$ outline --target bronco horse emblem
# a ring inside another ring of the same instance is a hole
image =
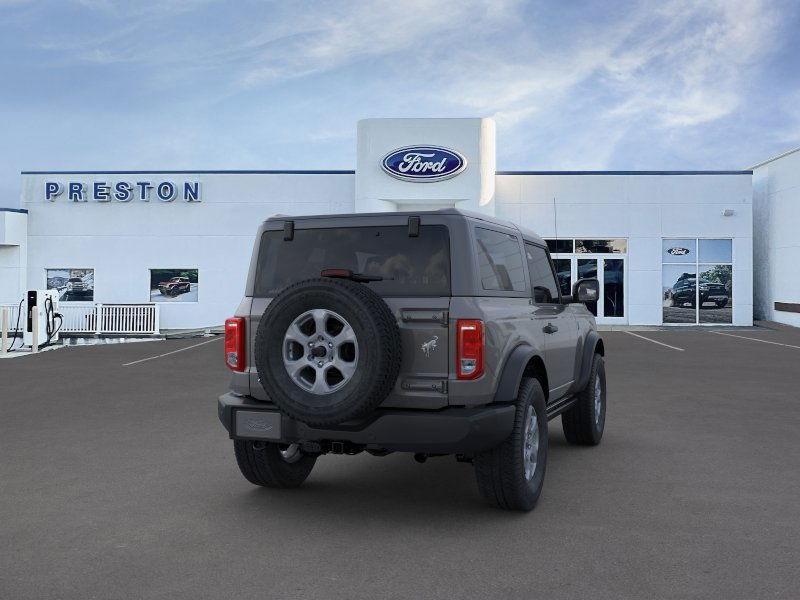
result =
[[[431,352],[437,348],[438,336],[433,336],[432,339],[421,344],[421,349],[424,353],[426,357],[430,357]]]

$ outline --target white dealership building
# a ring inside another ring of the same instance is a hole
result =
[[[269,216],[388,211],[422,211],[452,206],[504,219],[532,229],[548,240],[563,290],[580,277],[597,277],[601,283],[601,299],[594,308],[599,323],[638,325],[687,324],[752,325],[754,313],[754,180],[756,216],[757,282],[769,295],[757,300],[763,316],[797,324],[800,293],[790,267],[799,263],[797,242],[786,239],[792,224],[798,224],[798,152],[748,170],[672,172],[497,171],[494,121],[477,119],[369,119],[358,122],[356,170],[352,171],[23,171],[20,209],[0,211],[0,304],[17,305],[29,289],[58,288],[62,307],[158,307],[161,330],[218,327],[241,300],[256,228]],[[83,327],[89,331],[98,324],[86,316]]]

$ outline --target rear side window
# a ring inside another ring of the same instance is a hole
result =
[[[407,226],[360,227],[320,229],[295,229],[293,241],[285,241],[283,231],[266,231],[262,236],[256,273],[254,294],[258,297],[272,297],[285,286],[306,279],[320,277],[321,270],[339,268],[368,275],[381,276],[383,280],[365,284],[382,296],[450,296],[450,247],[448,229],[442,225],[422,225],[418,237],[409,237]]]
[[[545,303],[558,303],[560,300],[559,291],[551,264],[547,253],[544,248],[526,242],[525,246],[526,256],[530,273],[534,302],[538,304]]]
[[[475,228],[479,272],[483,289],[497,291],[526,291],[526,286],[524,271],[524,264],[517,236],[483,228]]]

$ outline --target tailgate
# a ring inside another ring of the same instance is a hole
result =
[[[395,316],[400,330],[403,349],[401,370],[393,391],[382,404],[383,407],[414,408],[442,408],[448,405],[449,343],[448,317],[450,298],[384,298]]]

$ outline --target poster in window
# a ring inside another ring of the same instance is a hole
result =
[[[697,300],[696,289],[697,273],[695,265],[685,265],[663,264],[662,276],[663,322],[667,324],[672,323],[696,324],[696,304]]]
[[[198,301],[199,286],[197,269],[177,268],[167,269],[150,269],[150,302],[172,302],[185,303]]]
[[[46,281],[47,289],[54,289],[58,291],[59,295],[59,301],[66,302],[74,301],[81,302],[94,302],[94,270],[83,268],[55,268],[57,269],[46,269]]]
[[[718,265],[700,265],[699,290],[699,323],[713,323],[728,324],[732,323],[732,265],[716,264]]]

